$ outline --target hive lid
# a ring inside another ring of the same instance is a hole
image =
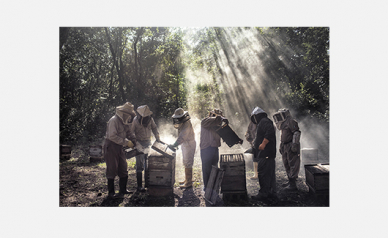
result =
[[[170,149],[167,144],[161,141],[155,141],[153,145],[151,147],[152,149],[169,158],[174,159],[176,154],[174,150]]]
[[[230,124],[225,124],[223,125],[217,129],[216,128],[216,133],[221,137],[226,144],[230,147],[234,146],[236,144],[242,144],[243,142],[243,140],[238,137],[238,136],[229,125]]]

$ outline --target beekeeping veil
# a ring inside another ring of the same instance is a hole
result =
[[[190,115],[189,117],[188,111],[185,111],[181,108],[177,108],[179,109],[176,109],[173,116],[172,115],[174,127],[177,129],[179,129],[182,125],[185,122],[189,120],[190,120]]]
[[[283,123],[286,119],[287,117],[291,117],[290,111],[288,109],[284,108],[283,109],[279,109],[273,116],[274,121],[278,130],[281,130],[281,127]]]
[[[260,120],[265,117],[267,117],[267,113],[262,109],[258,107],[255,107],[252,112],[251,115],[251,120],[255,125],[259,124]]]
[[[116,115],[122,120],[123,124],[128,125],[130,124],[135,116],[134,107],[131,103],[128,102],[123,105],[116,107]]]
[[[209,112],[209,117],[211,117],[222,116],[223,118],[223,114],[222,110],[218,109],[215,109]]]
[[[139,123],[144,126],[147,126],[150,120],[151,120],[151,116],[153,113],[149,108],[147,105],[141,105],[143,106],[139,106],[136,111],[137,113]]]

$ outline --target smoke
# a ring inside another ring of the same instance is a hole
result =
[[[272,115],[281,108],[288,108],[295,119],[299,122],[299,126],[302,133],[301,140],[301,148],[318,148],[319,160],[327,163],[329,159],[329,130],[328,125],[322,125],[319,121],[310,117],[298,118],[300,113],[285,102],[279,91],[285,92],[287,86],[281,91],[275,84],[278,76],[276,65],[280,60],[284,65],[291,67],[287,59],[291,58],[294,51],[285,45],[282,38],[276,38],[269,42],[265,39],[254,29],[228,28],[219,28],[214,31],[223,33],[217,35],[217,58],[203,52],[201,57],[207,61],[213,60],[213,65],[218,65],[220,73],[216,75],[205,65],[201,68],[191,68],[186,73],[186,77],[188,89],[188,109],[194,121],[199,121],[213,108],[220,108],[228,119],[231,127],[244,142],[242,146],[238,145],[230,148],[223,142],[219,153],[239,153],[250,146],[245,140],[245,135],[250,119],[250,114],[254,107],[258,106],[267,112],[269,118],[273,120]],[[198,91],[198,85],[217,85],[221,94],[220,100],[211,94],[207,94],[205,98],[197,97],[202,95]],[[195,47],[195,42],[190,34],[195,34],[196,29],[191,29],[187,35],[187,42],[189,46]],[[193,123],[197,141],[199,148],[199,137],[200,127],[198,123]],[[277,129],[277,144],[280,145],[280,134]],[[268,50],[275,47],[277,50]]]
[[[201,164],[200,153],[200,133],[201,129],[200,122],[207,115],[209,111],[215,108],[220,108],[228,119],[230,126],[243,141],[243,145],[234,145],[231,149],[225,143],[221,143],[220,154],[233,154],[242,153],[251,146],[244,137],[250,121],[250,115],[254,107],[258,106],[266,112],[269,118],[273,120],[272,115],[281,108],[288,108],[294,117],[298,121],[301,132],[301,148],[317,148],[319,162],[329,162],[329,130],[328,125],[323,125],[311,117],[298,118],[300,113],[285,102],[280,92],[287,92],[286,87],[281,90],[275,84],[278,77],[276,63],[280,61],[286,66],[290,66],[289,58],[294,52],[285,45],[281,38],[275,39],[270,43],[254,29],[218,28],[222,34],[218,34],[216,58],[208,49],[200,49],[201,59],[205,63],[200,67],[191,65],[193,60],[190,55],[183,57],[189,66],[185,72],[187,92],[187,108],[182,109],[189,111],[197,145],[194,160],[194,166]],[[159,119],[157,123],[162,142],[170,144],[174,143],[178,137],[178,131],[173,126],[172,120]],[[186,30],[186,36],[185,40],[189,51],[197,47],[196,34],[203,29],[190,28]],[[176,155],[176,174],[179,180],[183,178],[182,151],[178,149]],[[280,132],[276,128],[277,149],[280,143]],[[277,50],[267,50],[272,47]],[[216,65],[219,70],[213,70]],[[253,159],[246,156],[246,160]],[[276,157],[281,157],[279,152]]]

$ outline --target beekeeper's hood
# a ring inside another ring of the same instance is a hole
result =
[[[254,124],[258,124],[262,118],[267,117],[267,113],[262,109],[258,107],[255,107],[252,112],[251,115],[251,120]]]
[[[145,117],[152,115],[153,113],[149,108],[147,105],[141,105],[143,106],[139,106],[136,111],[138,112],[140,116]]]
[[[282,108],[284,109],[279,109],[273,116],[274,121],[278,130],[281,130],[283,122],[287,120],[286,119],[290,117],[291,119],[291,116],[290,111],[286,108]]]
[[[189,115],[188,111],[185,111],[181,108],[177,108],[179,109],[176,109],[172,117],[173,119],[173,124],[176,129],[179,129],[182,125],[185,122],[191,119]]]
[[[214,117],[219,116],[223,117],[223,113],[222,110],[216,108],[214,109],[213,110],[209,112],[209,117]]]
[[[116,115],[122,120],[123,124],[127,125],[130,124],[135,116],[134,107],[131,103],[128,102],[123,105],[116,107]]]
[[[151,119],[151,117],[150,117],[153,113],[149,108],[147,105],[141,105],[143,106],[139,106],[136,111],[138,115],[137,118],[140,124],[144,126],[147,126],[149,123]]]

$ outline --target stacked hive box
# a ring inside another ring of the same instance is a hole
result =
[[[103,161],[103,157],[102,146],[100,145],[94,145],[89,147],[89,152],[90,162],[99,161]]]
[[[328,164],[308,164],[310,165],[305,165],[305,169],[306,183],[308,186],[310,191],[317,195],[328,195],[329,193],[329,177],[330,165]]]
[[[223,177],[221,185],[221,193],[223,193],[223,198],[227,200],[230,198],[228,197],[243,199],[247,197],[246,182],[245,162],[243,154],[222,154],[220,162],[220,168],[225,171]]]
[[[71,153],[72,149],[70,145],[60,145],[60,159],[62,159],[66,160],[70,159],[71,155]]]
[[[318,150],[314,148],[303,148],[301,151],[301,156],[303,164],[314,164],[318,163]]]
[[[148,193],[153,196],[167,196],[173,194],[173,188],[175,181],[175,164],[176,160],[175,157],[175,153],[164,147],[163,154],[155,150],[150,150],[147,160],[145,174],[145,185],[148,189]],[[164,145],[159,143],[157,144],[154,143],[153,148],[161,149]]]

